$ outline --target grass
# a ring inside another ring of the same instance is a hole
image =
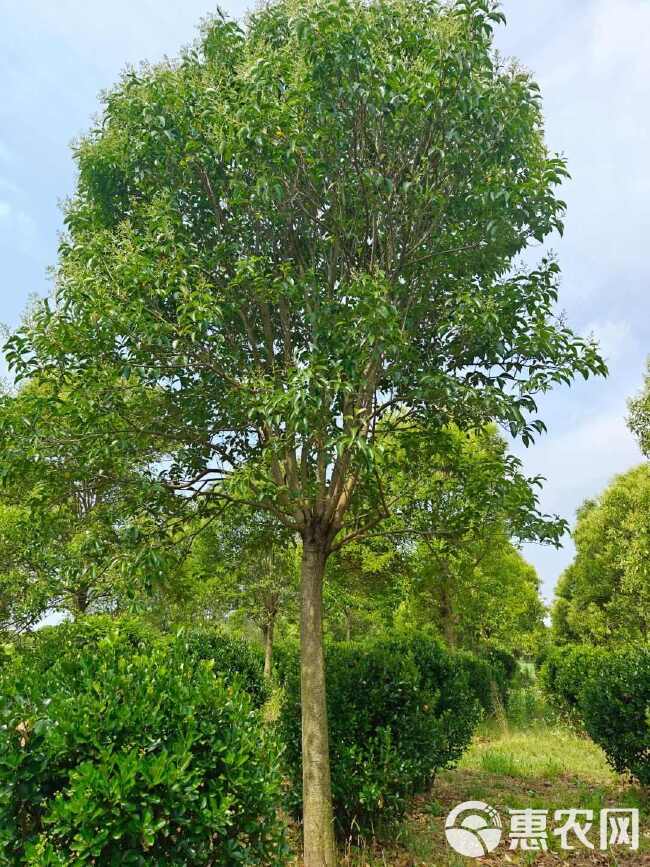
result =
[[[466,865],[537,865],[541,867],[566,863],[572,865],[650,865],[650,838],[648,831],[650,796],[612,771],[602,752],[593,742],[561,725],[537,722],[524,729],[514,729],[502,721],[484,726],[457,767],[440,775],[430,795],[416,800],[410,813],[390,840],[357,847],[346,847],[342,862],[349,867],[462,867]],[[623,847],[617,847],[612,854],[577,848],[573,853],[560,851],[557,838],[549,834],[550,851],[546,853],[509,852],[503,841],[493,854],[481,859],[465,859],[451,851],[444,836],[444,820],[454,805],[469,800],[482,800],[498,809],[508,829],[508,808],[549,809],[549,829],[553,824],[553,810],[575,807],[597,811],[604,807],[638,807],[641,813],[641,852],[633,853]]]

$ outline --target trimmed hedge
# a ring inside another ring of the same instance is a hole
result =
[[[379,821],[397,818],[404,813],[410,796],[429,787],[438,769],[454,764],[468,745],[481,714],[480,705],[470,686],[468,674],[460,659],[446,650],[440,643],[425,637],[409,636],[346,644],[330,644],[327,649],[327,697],[334,810],[338,832],[369,828]],[[294,793],[300,793],[301,763],[299,665],[297,655],[283,654],[281,669],[286,689],[279,724],[285,746],[285,758]],[[300,805],[297,801],[292,805],[299,810]]]
[[[237,681],[249,694],[256,707],[260,707],[270,698],[270,687],[264,677],[264,655],[262,649],[242,638],[233,637],[218,629],[202,628],[186,630],[181,634],[189,653],[197,659],[213,660],[215,672],[232,682]]]
[[[30,658],[30,664],[43,671],[63,656],[74,656],[80,651],[96,645],[107,637],[128,649],[151,649],[175,640],[172,636],[163,634],[139,618],[128,615],[113,617],[109,615],[90,615],[77,620],[43,628],[21,639],[16,648],[21,655]],[[231,683],[238,682],[249,694],[255,706],[260,707],[269,697],[269,688],[263,676],[264,659],[262,650],[243,639],[231,636],[217,628],[202,627],[198,628],[184,628],[177,635],[184,642],[187,652],[197,659],[213,660],[215,673]]]
[[[581,721],[586,731],[603,749],[613,767],[620,772],[628,772],[644,785],[650,784],[650,646],[627,646],[619,648],[598,648],[570,645],[550,650],[542,670],[542,679],[546,690],[560,705]]]
[[[22,654],[0,674],[0,862],[19,865],[125,864],[138,865],[283,865],[287,858],[283,829],[276,812],[282,795],[277,746],[244,691],[214,676],[214,665],[189,653],[183,639],[134,648],[116,632],[44,666],[38,657]]]
[[[546,694],[559,710],[572,716],[580,715],[579,707],[579,697],[587,677],[597,664],[605,652],[602,648],[582,645],[563,645],[549,648],[540,670],[540,681]]]
[[[642,785],[650,785],[650,647],[628,647],[601,655],[590,673],[579,695],[579,708],[587,731],[594,741],[602,746],[612,766],[619,772],[629,771]]]

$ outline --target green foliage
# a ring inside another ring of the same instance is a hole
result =
[[[597,500],[585,503],[579,511],[575,531],[576,557],[560,579],[553,609],[553,632],[557,642],[588,643],[607,646],[646,640],[650,626],[650,465],[644,464],[616,478]]]
[[[643,785],[650,785],[650,649],[646,646],[630,646],[600,655],[595,664],[589,671],[587,679],[579,697],[579,708],[587,731],[594,741],[603,748],[611,764],[619,772],[628,771]]]
[[[161,635],[142,620],[133,616],[90,615],[73,621],[65,621],[53,626],[46,626],[30,634],[20,637],[17,643],[17,652],[29,659],[29,665],[45,670],[62,658],[74,658],[77,654],[86,650],[90,651],[104,639],[110,638],[112,642],[124,646],[125,650],[151,649],[155,643],[162,640]]]
[[[472,690],[477,697],[484,711],[488,714],[506,706],[512,681],[517,671],[517,660],[506,651],[493,647],[484,647],[480,656],[467,651],[458,651],[456,655],[468,673],[469,683]]]
[[[646,456],[650,458],[650,359],[649,357],[643,388],[640,394],[629,403],[629,412],[628,424],[630,428],[637,437],[642,451]]]
[[[210,626],[182,628],[174,638],[163,634],[140,618],[133,616],[90,615],[72,622],[63,622],[55,626],[48,626],[20,639],[17,645],[17,652],[29,660],[29,666],[44,671],[61,658],[74,658],[76,654],[85,650],[90,652],[105,638],[129,652],[140,650],[145,653],[156,647],[161,647],[174,640],[182,642],[188,655],[194,659],[210,661],[215,674],[229,683],[237,682],[249,695],[255,707],[261,707],[268,697],[269,689],[263,678],[263,655],[258,647],[247,641]]]
[[[259,647],[244,639],[229,635],[223,631],[212,627],[184,629],[179,637],[184,643],[186,650],[193,658],[211,661],[216,674],[231,682],[237,682],[250,696],[254,706],[260,708],[270,696],[270,685],[265,681],[263,673],[264,664],[263,653]]]
[[[85,424],[84,449],[93,463],[105,454],[137,454],[168,487],[197,495],[207,508],[212,498],[232,497],[302,533],[321,531],[320,543],[347,540],[385,516],[383,485],[393,470],[381,457],[415,427],[424,441],[453,422],[468,430],[497,420],[527,443],[543,428],[534,398],[555,384],[606,371],[593,344],[574,335],[556,314],[559,266],[547,257],[529,270],[517,265],[525,249],[562,227],[564,204],[555,194],[566,173],[564,161],[545,147],[539,88],[523,69],[494,62],[491,33],[501,14],[480,2],[315,0],[268,4],[242,28],[218,15],[205,26],[200,42],[174,62],[129,71],[105,97],[101,119],[77,147],[78,189],[67,208],[54,305],[43,304],[7,345],[7,361],[22,379],[56,371]]]
[[[105,448],[98,454],[87,449],[86,430],[101,415],[106,426],[119,423],[107,410],[78,405],[64,386],[46,372],[23,384],[17,392],[0,395],[0,625],[19,631],[30,629],[51,608],[77,615],[125,606],[148,584],[163,577],[162,560],[151,552],[144,571],[138,568],[138,555],[142,556],[140,537],[145,526],[154,524],[153,518],[132,517],[145,502],[150,505],[157,487],[145,473],[145,460],[136,465],[133,446],[123,450]]]
[[[605,652],[601,649],[586,645],[569,645],[565,646],[553,646],[548,649],[543,663],[540,669],[540,684],[550,699],[555,702],[559,710],[574,716],[579,713],[578,709],[581,690],[588,675]]]
[[[548,694],[556,700],[562,709],[570,711],[573,717],[581,722],[587,732],[603,749],[614,768],[620,772],[628,771],[644,785],[650,784],[650,729],[649,725],[650,697],[650,649],[645,645],[633,645],[607,649],[588,646],[568,646],[551,648],[542,669],[542,682]]]
[[[406,808],[409,796],[428,787],[439,769],[453,765],[468,745],[480,715],[480,708],[463,664],[436,641],[424,636],[411,636],[379,639],[358,643],[330,644],[327,649],[327,702],[330,731],[332,779],[335,818],[340,831],[347,832],[354,827],[364,829],[401,815]],[[289,773],[296,787],[301,776],[299,680],[297,659],[285,665],[285,697],[280,718],[280,726],[286,745],[286,757]]]
[[[263,727],[246,693],[214,677],[213,665],[188,654],[183,639],[147,647],[136,638],[136,646],[112,633],[98,639],[98,629],[90,641],[80,640],[75,649],[44,666],[35,665],[29,652],[2,670],[0,697],[0,846],[4,864],[146,864],[193,865],[201,863],[261,865],[286,863],[283,833],[276,814],[280,792],[276,746]]]
[[[518,654],[531,653],[543,629],[544,608],[539,595],[539,577],[513,544],[513,540],[557,544],[565,529],[565,521],[540,513],[537,490],[541,480],[524,476],[520,461],[507,451],[506,444],[491,425],[481,430],[467,432],[451,427],[430,438],[429,443],[409,447],[409,466],[392,482],[399,503],[394,530],[412,541],[404,559],[407,565],[402,616],[407,623],[432,624],[449,644],[474,649],[498,643]]]

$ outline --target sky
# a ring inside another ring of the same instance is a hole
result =
[[[565,236],[551,241],[563,271],[560,306],[576,331],[597,336],[610,368],[608,380],[596,379],[552,392],[539,405],[550,432],[529,449],[513,445],[529,473],[547,478],[541,500],[542,509],[572,520],[580,503],[602,491],[612,477],[642,461],[639,449],[625,425],[626,399],[639,390],[650,345],[650,173],[648,157],[650,153],[650,0],[504,0],[502,7],[509,23],[497,32],[496,43],[503,55],[515,57],[536,76],[544,99],[547,143],[567,158],[572,178],[560,191],[568,206]],[[180,46],[194,39],[198,22],[217,8],[207,0],[31,0],[0,0],[0,322],[16,326],[29,295],[49,292],[48,268],[54,264],[61,222],[60,203],[74,190],[75,174],[69,145],[87,129],[99,109],[99,93],[113,84],[125,66],[176,55]],[[539,571],[545,596],[550,599],[555,582],[573,555],[569,538],[562,550],[527,545],[524,553]],[[248,4],[233,0],[220,5],[230,15],[241,18]]]

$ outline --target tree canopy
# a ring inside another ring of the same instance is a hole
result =
[[[650,465],[645,464],[617,477],[597,499],[585,503],[580,509],[574,535],[577,556],[559,580],[553,612],[553,628],[558,641],[605,645],[635,641],[647,641],[650,628],[650,476]]]

